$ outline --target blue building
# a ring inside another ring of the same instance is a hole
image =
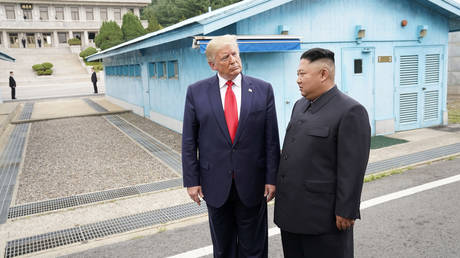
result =
[[[460,30],[460,5],[450,0],[247,0],[189,19],[177,24],[133,40],[91,56],[90,60],[103,59],[106,79],[106,95],[112,101],[119,104],[172,129],[180,132],[187,85],[215,74],[208,66],[204,53],[208,40],[217,35],[233,34],[238,36],[244,73],[270,82],[274,88],[280,132],[282,138],[295,101],[301,97],[296,82],[296,71],[301,53],[310,48],[319,47],[331,49],[336,55],[336,69],[335,78],[339,89],[361,102],[368,111],[373,134],[388,134],[392,132],[444,124],[448,123],[446,105],[448,32]]]

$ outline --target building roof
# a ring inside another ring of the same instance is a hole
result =
[[[8,61],[15,62],[15,58],[12,57],[2,52],[0,52],[0,59],[3,60]]]
[[[277,7],[294,0],[245,0],[186,20],[176,24],[123,43],[95,54],[88,57],[89,61],[100,59],[141,49],[152,47],[181,39],[198,35],[204,35],[239,21]],[[460,31],[460,4],[452,0],[416,0],[421,4],[428,7],[433,8],[449,18],[449,31]]]

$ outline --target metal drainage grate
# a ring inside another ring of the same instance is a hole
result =
[[[16,125],[12,132],[7,144],[4,150],[0,156],[0,225],[6,222],[8,215],[9,207],[11,203],[14,189],[19,171],[20,162],[21,162],[24,149],[27,132],[29,128],[29,124],[19,124],[21,125]],[[29,119],[33,109],[33,103],[26,103],[20,116],[21,119]]]
[[[182,186],[182,178],[174,179],[152,183],[134,186],[117,189],[109,190],[66,197],[26,204],[12,207],[9,208],[8,213],[8,219],[10,219],[25,216],[72,207],[109,200],[145,193],[176,187]]]
[[[24,106],[21,114],[19,118],[19,120],[27,120],[31,118],[32,113],[34,105],[34,103],[32,102],[27,102]]]
[[[149,135],[138,129],[128,122],[116,115],[106,115],[105,118],[115,126],[121,130],[139,144],[145,148],[151,153],[161,160],[182,176],[182,169],[181,158],[179,154],[153,137]],[[107,112],[108,110],[98,104],[90,99],[85,97],[84,101],[98,112]]]
[[[79,227],[74,228],[52,232],[34,236],[10,241],[7,244],[5,252],[5,257],[14,257],[57,247],[85,241]]]
[[[105,237],[110,235],[122,233],[159,224],[173,221],[193,216],[204,214],[207,212],[206,205],[199,206],[194,203],[187,203],[175,206],[122,217],[80,226],[68,229],[48,233],[30,237],[8,241],[5,252],[5,257],[13,257],[40,251],[74,243],[86,241],[93,239]]]
[[[401,168],[399,167],[407,166],[421,162],[446,156],[455,154],[460,153],[460,143],[455,143],[457,144],[453,144],[428,150],[406,155],[386,160],[370,163],[367,168],[366,173],[367,174],[384,171],[392,169]]]

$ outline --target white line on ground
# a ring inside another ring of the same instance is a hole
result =
[[[360,208],[361,210],[365,209],[387,202],[408,196],[424,191],[459,181],[460,181],[460,175],[457,175],[427,183],[396,192],[385,195],[368,200],[362,202]],[[212,245],[210,245],[205,247],[193,250],[172,256],[166,258],[196,258],[212,254],[213,250]],[[277,226],[272,228],[270,228],[268,233],[269,237],[274,236],[280,234],[280,230]]]

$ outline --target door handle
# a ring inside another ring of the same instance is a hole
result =
[[[426,87],[423,87],[422,90],[426,90]]]
[[[290,104],[290,101],[288,100],[284,102],[286,103],[284,104]]]

